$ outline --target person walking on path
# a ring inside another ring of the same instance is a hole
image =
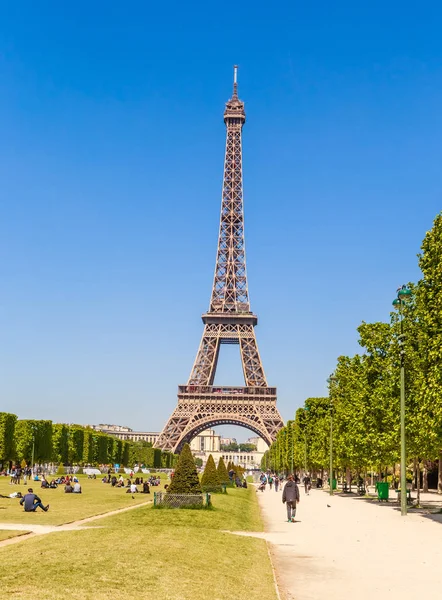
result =
[[[296,504],[300,502],[300,495],[298,485],[295,483],[292,475],[288,475],[288,480],[283,490],[282,501],[284,503],[286,503],[287,513],[288,522],[295,522],[296,508]]]
[[[309,492],[311,488],[311,480],[308,474],[304,477],[304,481],[305,491],[306,495],[309,495]]]
[[[271,490],[272,490],[273,480],[273,476],[271,475],[269,475],[268,480],[269,485],[270,489]]]
[[[20,506],[24,504],[24,508],[25,512],[35,512],[38,507],[42,509],[45,513],[49,508],[49,504],[45,507],[42,503],[41,499],[37,495],[33,493],[33,489],[29,487],[28,493],[24,495],[20,502]]]
[[[277,492],[278,492],[279,485],[280,481],[278,476],[276,475],[275,474],[274,484],[276,493]]]

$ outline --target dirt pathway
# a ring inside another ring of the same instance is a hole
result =
[[[85,529],[84,524],[124,512],[142,507],[152,503],[152,500],[149,501],[100,514],[89,517],[65,524],[59,525],[42,525],[34,524],[0,523],[0,530],[19,531],[26,531],[30,533],[5,540],[0,542],[0,548],[11,544],[20,542],[37,535],[43,535],[54,532],[73,531]]]
[[[271,552],[282,596],[289,600],[317,600],[325,595],[330,600],[340,600],[348,596],[364,600],[386,597],[390,600],[422,596],[429,600],[440,600],[442,592],[442,523],[417,514],[402,517],[397,509],[351,496],[347,497],[330,496],[321,490],[313,490],[308,497],[301,488],[301,501],[298,507],[296,523],[286,523],[286,511],[281,499],[281,492],[269,491],[257,493],[266,527],[266,534],[253,534],[264,538],[271,543]]]

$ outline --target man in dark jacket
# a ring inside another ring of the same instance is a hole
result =
[[[288,522],[294,522],[296,513],[296,505],[300,500],[300,495],[298,485],[295,483],[292,475],[288,475],[288,480],[284,488],[282,498],[282,502],[286,503],[287,511]]]
[[[33,493],[33,489],[29,487],[28,493],[24,495],[20,502],[20,506],[24,504],[24,508],[25,512],[32,512],[36,511],[37,507],[41,508],[45,512],[49,509],[49,505],[43,506],[41,499],[37,495]]]

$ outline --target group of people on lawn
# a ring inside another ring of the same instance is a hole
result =
[[[160,485],[160,478],[155,476],[151,476],[148,480],[144,480],[143,477],[137,477],[133,480],[133,473],[127,480],[126,484],[124,483],[124,479],[122,475],[117,479],[116,475],[111,475],[110,473],[102,478],[102,483],[111,484],[112,487],[123,487],[127,488],[126,493],[139,493],[137,486],[142,485],[142,489],[141,493],[150,493],[150,486],[156,486]]]

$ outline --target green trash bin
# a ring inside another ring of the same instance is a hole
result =
[[[383,500],[388,501],[389,499],[389,483],[387,482],[377,482],[376,487],[377,492],[378,496],[378,501],[382,501]]]
[[[333,479],[333,490],[336,490],[337,488],[337,480],[335,479]],[[330,485],[330,478],[328,478],[328,485]]]

